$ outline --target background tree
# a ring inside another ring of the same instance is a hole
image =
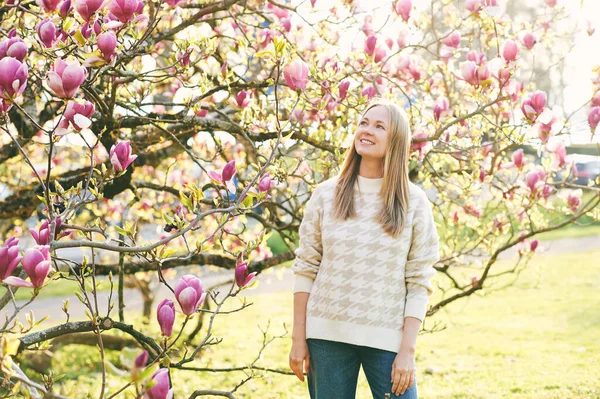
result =
[[[444,297],[427,311],[430,317],[445,306],[494,284],[495,263],[502,252],[517,246],[519,256],[512,273],[524,268],[537,246],[536,234],[562,227],[587,214],[598,219],[598,181],[585,186],[575,184],[576,170],[566,157],[566,149],[560,138],[570,133],[569,117],[555,114],[547,104],[547,94],[536,89],[531,79],[532,54],[543,51],[560,58],[568,49],[553,44],[568,37],[559,23],[564,13],[552,0],[539,1],[530,29],[512,18],[501,0],[431,1],[427,8],[414,7],[410,0],[385,2],[368,12],[356,2],[197,1],[89,0],[11,0],[0,6],[0,106],[2,129],[0,216],[6,241],[0,253],[0,276],[5,285],[32,290],[32,302],[43,287],[69,279],[79,283],[79,297],[88,310],[88,321],[68,321],[52,328],[31,320],[27,328],[17,323],[17,315],[27,307],[15,304],[12,288],[0,299],[0,307],[15,306],[2,324],[7,389],[18,389],[17,381],[33,391],[53,391],[24,375],[10,357],[64,334],[94,332],[102,358],[107,330],[121,330],[148,352],[131,365],[132,382],[123,387],[139,395],[155,388],[155,397],[166,397],[177,370],[192,362],[208,345],[219,343],[211,335],[211,327],[225,300],[252,282],[252,274],[293,259],[303,206],[316,183],[335,175],[364,103],[375,94],[393,98],[405,105],[413,128],[411,179],[425,188],[431,196],[442,241],[442,256],[436,267]],[[162,336],[149,336],[125,322],[123,290],[126,275],[145,271],[172,290],[172,298],[160,298],[157,312]],[[232,286],[225,296],[203,286],[194,276],[186,275],[173,284],[174,268],[192,265],[212,265],[231,270]],[[119,316],[99,312],[96,294],[100,276],[108,276]],[[206,313],[210,315],[202,340],[185,343],[180,340],[184,325]],[[600,100],[593,93],[581,97],[582,107],[589,107],[589,125],[593,133],[600,118]],[[264,239],[271,234],[281,237],[286,249],[274,255]],[[30,235],[38,245],[24,248],[17,238]],[[118,395],[107,391],[104,367],[99,397]],[[234,397],[232,392],[197,391],[195,396],[210,394]],[[28,235],[24,226],[37,218],[41,222]],[[148,363],[164,367],[151,377]]]

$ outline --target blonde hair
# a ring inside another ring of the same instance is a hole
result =
[[[407,115],[399,104],[379,97],[374,97],[368,104],[361,117],[374,107],[381,106],[386,108],[390,117],[389,134],[384,157],[383,181],[380,193],[383,201],[383,205],[376,218],[386,232],[394,237],[398,236],[403,230],[406,212],[408,211],[410,193],[408,169],[411,139],[411,132]],[[360,164],[362,157],[356,151],[354,138],[350,147],[346,153],[335,189],[332,217],[344,220],[356,216],[354,200],[354,187],[358,176]]]

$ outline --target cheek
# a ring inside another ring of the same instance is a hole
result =
[[[387,132],[383,132],[383,134],[381,140],[382,145],[384,148],[387,147],[387,143],[389,138],[389,133]]]

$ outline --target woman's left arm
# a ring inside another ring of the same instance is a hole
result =
[[[417,336],[425,316],[429,296],[434,292],[430,280],[437,271],[432,267],[439,259],[439,240],[430,203],[424,192],[415,210],[412,227],[412,238],[406,265],[405,280],[407,294],[404,309],[404,321],[401,345],[391,370],[392,390],[396,395],[401,395],[413,384],[416,370],[415,357]]]
[[[431,278],[435,275],[436,271],[433,266],[440,258],[439,253],[439,240],[433,216],[431,204],[425,193],[421,192],[420,197],[417,202],[412,224],[412,238],[405,268],[406,299],[404,313],[405,320],[409,317],[417,318],[421,323],[425,318],[429,296],[434,292],[431,283]]]

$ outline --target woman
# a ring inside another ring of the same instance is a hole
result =
[[[292,269],[295,275],[293,341],[289,357],[290,367],[300,380],[304,381],[303,369],[308,375],[309,394],[312,399],[347,399],[355,397],[359,370],[362,365],[374,399],[393,398],[417,398],[415,355],[417,334],[425,315],[429,296],[433,291],[430,281],[435,272],[433,266],[439,259],[439,243],[430,203],[424,191],[408,180],[408,170],[411,136],[408,119],[401,106],[377,97],[368,105],[359,122],[351,147],[347,152],[340,174],[317,185],[307,205],[299,231],[300,241]]]

